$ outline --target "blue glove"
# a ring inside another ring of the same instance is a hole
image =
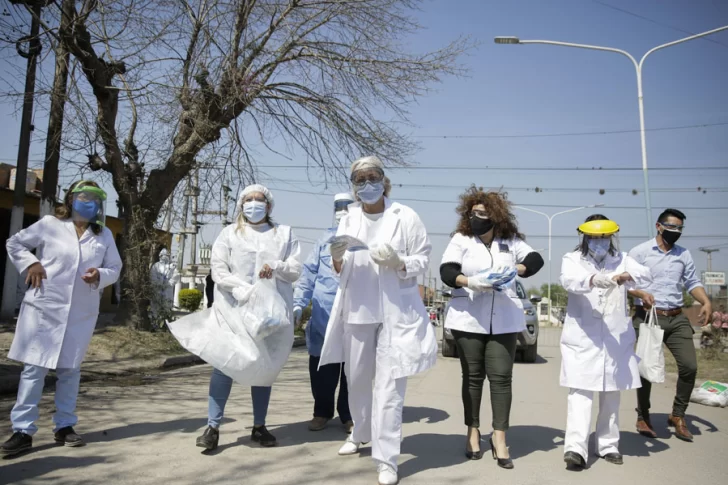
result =
[[[494,274],[495,279],[492,284],[495,290],[501,291],[506,287],[514,280],[517,275],[517,269],[510,267],[503,267],[498,269],[498,273]]]

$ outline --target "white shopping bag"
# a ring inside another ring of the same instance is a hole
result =
[[[636,353],[640,360],[638,367],[641,377],[653,383],[662,383],[665,379],[665,366],[663,346],[664,330],[659,326],[656,312],[653,306],[650,312],[649,319],[647,322],[640,324],[639,331],[639,337],[637,343]]]

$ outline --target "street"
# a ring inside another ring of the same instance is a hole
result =
[[[250,442],[252,413],[249,390],[235,385],[226,412],[226,421],[221,428],[220,448],[208,457],[195,447],[195,439],[205,427],[210,366],[179,369],[133,382],[82,384],[78,407],[80,422],[76,428],[89,443],[85,448],[54,447],[52,432],[52,394],[44,394],[39,431],[31,453],[0,462],[0,483],[30,484],[205,484],[375,484],[377,478],[368,445],[360,456],[339,457],[336,452],[346,436],[338,420],[319,433],[306,430],[312,409],[306,349],[295,349],[273,389],[267,426],[280,442],[277,448],[263,449]],[[592,458],[591,468],[580,473],[566,471],[562,459],[563,430],[566,413],[566,390],[558,386],[559,366],[558,329],[543,328],[537,364],[517,363],[514,373],[514,397],[508,441],[516,470],[499,470],[488,451],[480,461],[467,461],[464,456],[465,439],[460,396],[460,368],[457,359],[440,359],[435,369],[409,380],[405,405],[400,477],[403,484],[529,484],[595,483],[686,484],[724,484],[728,471],[728,410],[692,404],[688,420],[697,436],[693,445],[673,438],[666,428],[666,417],[672,402],[674,379],[653,388],[653,420],[661,439],[650,441],[634,433],[635,393],[622,393],[621,447],[626,463],[620,467]],[[8,396],[0,401],[3,441],[9,437],[9,413],[14,397]],[[490,405],[484,394],[482,422],[490,422]],[[488,427],[484,426],[482,449],[488,450]]]

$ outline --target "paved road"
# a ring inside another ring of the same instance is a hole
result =
[[[206,396],[210,367],[204,366],[171,371],[137,386],[101,386],[95,382],[83,387],[79,403],[81,422],[77,429],[84,434],[90,445],[79,449],[53,447],[51,429],[52,394],[44,396],[42,418],[33,453],[0,462],[0,483],[72,485],[99,484],[241,484],[376,484],[376,477],[367,447],[361,457],[337,457],[336,452],[345,435],[337,423],[316,434],[305,429],[312,407],[307,374],[307,357],[304,351],[295,350],[274,388],[268,421],[281,446],[262,450],[249,440],[252,412],[248,390],[235,386],[227,411],[228,419],[222,429],[220,449],[212,456],[202,455],[193,442],[206,424]],[[489,457],[470,463],[463,457],[464,443],[460,396],[460,370],[457,360],[443,358],[432,371],[410,380],[407,393],[400,474],[403,484],[488,483],[528,485],[575,483],[613,484],[638,482],[642,485],[725,483],[728,472],[728,410],[692,405],[690,420],[697,434],[695,444],[684,443],[670,436],[664,424],[671,400],[672,384],[655,386],[653,399],[660,440],[648,441],[633,433],[634,393],[624,393],[622,409],[622,447],[627,463],[621,467],[594,460],[591,469],[581,473],[567,472],[561,462],[566,399],[566,391],[558,387],[559,355],[555,330],[548,330],[542,335],[539,364],[517,364],[514,377],[514,403],[509,441],[517,469],[512,471],[500,470]],[[10,399],[0,401],[2,429],[7,429]],[[483,422],[489,422],[489,405],[483,408]]]

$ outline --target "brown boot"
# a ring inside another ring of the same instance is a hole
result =
[[[657,435],[654,430],[651,424],[649,416],[645,417],[638,417],[636,424],[636,429],[639,434],[646,437],[651,438],[657,438]]]
[[[692,433],[688,429],[687,424],[684,417],[678,417],[671,415],[668,418],[668,427],[675,427],[675,436],[679,439],[689,442],[693,442],[693,437]]]

